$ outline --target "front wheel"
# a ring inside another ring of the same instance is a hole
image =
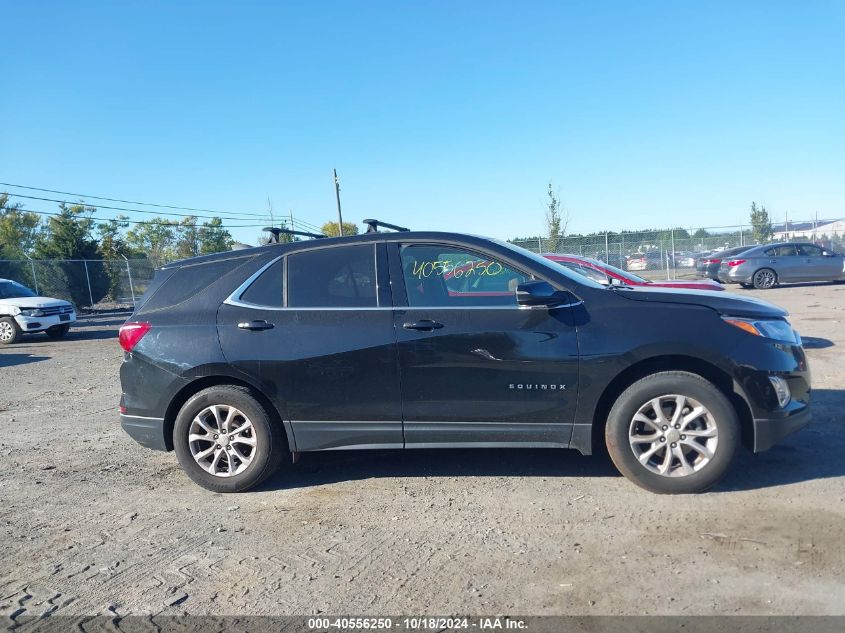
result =
[[[283,431],[270,414],[252,395],[247,388],[232,385],[210,387],[197,393],[185,403],[177,416],[174,427],[174,447],[181,466],[188,476],[201,487],[216,492],[243,492],[259,484],[277,470],[287,450]]]
[[[736,412],[724,394],[710,382],[695,374],[677,371],[667,371],[650,375],[635,382],[622,393],[613,406],[608,418],[605,435],[610,456],[620,472],[637,485],[656,493],[694,493],[706,490],[723,478],[732,463],[739,441],[740,431]]]
[[[22,337],[22,332],[15,320],[11,317],[0,318],[0,344],[12,344],[17,342]]]

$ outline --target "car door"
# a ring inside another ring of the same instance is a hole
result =
[[[799,244],[797,247],[801,267],[802,279],[810,281],[813,280],[821,281],[834,280],[840,278],[842,274],[842,260],[840,257],[825,255],[823,249],[817,246],[809,244]]]
[[[532,275],[486,252],[452,244],[410,243],[390,245],[391,280],[394,290],[395,318],[401,376],[405,447],[504,445],[539,446],[567,446],[570,438],[577,394],[578,356],[576,333],[569,308],[519,309],[514,292],[517,285]]]
[[[796,247],[792,244],[786,244],[772,247],[764,251],[764,256],[761,263],[761,268],[770,268],[776,271],[779,282],[789,282],[801,280],[801,275],[800,264]]]
[[[218,310],[218,331],[223,353],[231,365],[273,400],[293,432],[297,451],[341,448],[402,447],[401,408],[398,365],[384,246],[370,243],[306,249],[278,258],[239,288]]]

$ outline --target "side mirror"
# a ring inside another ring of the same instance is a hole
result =
[[[517,302],[519,306],[528,307],[554,307],[571,302],[572,296],[568,291],[558,291],[552,285],[545,281],[527,281],[518,285],[516,291]]]

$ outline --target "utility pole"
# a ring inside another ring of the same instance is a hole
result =
[[[339,234],[341,237],[344,235],[343,230],[343,224],[341,206],[340,198],[339,191],[340,193],[339,181],[336,169],[333,169],[334,182],[336,191],[336,196],[338,216]]]

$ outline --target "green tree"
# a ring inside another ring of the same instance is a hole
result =
[[[189,216],[184,218],[178,225],[175,246],[175,256],[180,259],[195,257],[200,254],[200,229],[197,225],[197,218],[193,216]]]
[[[755,242],[762,244],[768,242],[772,237],[774,232],[770,218],[765,206],[761,205],[758,207],[755,202],[751,202],[750,221],[752,228],[752,236]]]
[[[123,271],[123,267],[119,261],[127,254],[129,250],[122,232],[128,227],[127,217],[121,215],[114,219],[98,224],[97,229],[99,235],[100,251],[104,259],[109,261],[104,264],[109,283],[108,288],[108,298],[113,301],[117,300]]]
[[[0,260],[22,260],[31,253],[40,229],[40,219],[37,214],[24,211],[20,203],[10,203],[8,194],[0,194]],[[23,281],[33,286],[37,285],[32,277],[33,267],[17,261],[0,261],[0,277],[8,277]]]
[[[93,236],[95,224],[91,216],[97,209],[83,204],[67,206],[63,202],[59,207],[59,213],[49,218],[44,229],[37,237],[34,249],[35,256],[39,259],[57,260],[49,276],[51,284],[58,294],[69,295],[72,301],[78,305],[87,305],[98,302],[108,291],[108,279],[103,270],[102,264],[86,265],[85,261],[91,262],[101,259],[97,241]]]
[[[155,218],[151,220],[137,223],[126,235],[126,243],[136,256],[147,257],[157,266],[162,264],[174,258],[173,249],[176,237],[177,222]]]
[[[216,217],[207,222],[204,222],[202,226],[199,230],[199,254],[211,254],[230,250],[234,241],[228,230],[222,226],[222,220]]]
[[[338,222],[330,221],[323,224],[320,230],[323,234],[329,237],[339,237]],[[353,223],[343,222],[343,232],[344,236],[357,235],[359,232],[358,226]]]

